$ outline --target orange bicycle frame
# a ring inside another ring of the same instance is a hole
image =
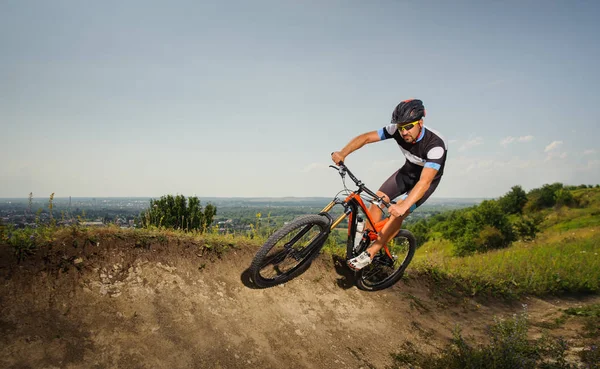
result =
[[[347,210],[331,223],[330,231],[332,231],[347,217],[349,217],[348,226],[348,234],[347,257],[350,257],[351,253],[352,235],[356,235],[356,222],[354,219],[354,214],[358,212],[358,208],[361,208],[374,232],[369,232],[369,237],[372,242],[377,239],[379,233],[390,219],[386,218],[376,223],[372,219],[368,209],[363,200],[357,192],[353,192],[346,197],[342,203]],[[340,203],[333,199],[320,213],[328,213],[335,205]],[[390,258],[392,257],[387,245],[384,245],[384,249],[386,253]]]

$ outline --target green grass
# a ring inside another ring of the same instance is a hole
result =
[[[571,293],[600,293],[600,188],[576,190],[572,193],[582,207],[573,208],[563,207],[556,209],[544,209],[538,214],[545,219],[540,225],[541,232],[533,242],[516,242],[507,248],[460,258],[453,256],[453,243],[439,237],[426,243],[417,250],[412,267],[423,273],[439,278],[452,281],[474,294],[484,292],[513,297],[525,294],[541,295]]]
[[[566,315],[579,317],[579,318],[583,319],[583,337],[595,339],[600,338],[600,304],[590,304],[568,309],[564,312]]]
[[[555,225],[550,228],[551,230],[560,231],[566,231],[583,228],[589,227],[600,226],[600,211],[599,213],[587,214],[580,217],[569,220]]]
[[[182,243],[197,245],[200,251],[207,250],[221,254],[230,248],[234,248],[240,245],[249,244],[258,249],[265,241],[266,237],[246,233],[236,235],[232,234],[222,235],[210,230],[206,232],[177,230],[157,227],[143,228],[123,228],[113,225],[109,225],[105,227],[83,227],[79,226],[59,227],[41,225],[35,228],[9,229],[4,231],[0,239],[0,243],[4,243],[12,248],[14,254],[19,262],[36,254],[39,250],[49,247],[54,243],[65,243],[77,247],[89,244],[95,245],[102,244],[106,241],[123,240],[132,241],[136,247],[149,248],[154,244],[169,245],[176,245]]]
[[[556,369],[574,369],[581,367],[567,359],[569,348],[568,342],[560,337],[554,338],[543,336],[536,340],[528,340],[528,333],[529,323],[526,312],[503,320],[496,317],[488,332],[489,344],[471,344],[463,336],[459,327],[455,327],[453,341],[438,354],[422,354],[409,340],[395,353],[391,354],[393,361],[392,368],[455,369],[474,368],[481,369],[520,369],[533,368]],[[579,352],[579,361],[586,368],[599,368],[600,353],[598,347],[592,345]]]
[[[541,224],[541,228],[550,231],[565,231],[582,228],[600,226],[600,189],[595,189],[577,190],[573,191],[573,195],[582,206],[572,208],[566,207],[562,207],[558,209],[548,209],[541,212],[545,218],[544,222]]]
[[[598,293],[600,289],[600,229],[593,229],[586,232],[558,235],[552,234],[533,243],[517,243],[509,248],[462,258],[451,256],[451,243],[444,240],[426,244],[418,250],[412,266],[419,271],[440,276],[455,281],[469,290],[473,295],[484,291],[502,295],[513,296],[524,294],[539,295],[569,293]]]
[[[431,235],[433,239],[418,248],[410,269],[432,276],[436,280],[452,281],[475,295],[483,292],[512,297],[524,294],[540,295],[571,293],[600,293],[600,216],[598,208],[600,203],[600,190],[593,189],[574,194],[585,203],[587,207],[544,210],[543,231],[534,242],[517,242],[507,248],[465,257],[453,257],[453,244],[438,234]],[[203,233],[160,228],[136,229],[121,229],[117,227],[85,228],[75,226],[63,228],[44,226],[34,229],[16,230],[4,229],[2,237],[5,242],[13,247],[19,261],[33,254],[40,248],[46,247],[53,242],[60,242],[70,237],[73,244],[87,242],[95,244],[105,238],[135,239],[136,247],[148,247],[152,244],[163,244],[189,242],[220,253],[228,248],[243,244],[252,244],[257,250],[276,229],[260,226],[258,220],[251,230],[238,234],[219,235],[217,229],[209,228]],[[323,247],[323,252],[332,255],[344,256],[346,246],[346,229],[336,229],[331,233]]]

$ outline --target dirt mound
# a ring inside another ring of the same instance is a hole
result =
[[[136,240],[116,239],[93,242],[61,241],[21,264],[16,264],[8,246],[0,246],[0,366],[4,368],[203,368],[384,368],[392,364],[390,353],[397,352],[403,343],[410,342],[423,352],[435,352],[447,344],[455,325],[461,325],[464,334],[484,341],[486,328],[495,316],[521,312],[525,302],[532,317],[539,320],[551,320],[560,314],[558,309],[577,304],[577,300],[544,301],[532,298],[515,303],[484,302],[450,291],[408,272],[409,277],[390,289],[373,293],[362,292],[353,286],[351,275],[340,260],[321,255],[305,273],[288,283],[268,289],[256,289],[249,283],[246,272],[255,248],[240,245],[224,253],[208,252],[193,242],[141,244]],[[575,338],[577,327],[563,328],[563,335]]]

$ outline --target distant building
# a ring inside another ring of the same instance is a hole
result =
[[[103,222],[99,221],[88,221],[84,222],[81,222],[80,225],[86,227],[104,227],[105,225]]]

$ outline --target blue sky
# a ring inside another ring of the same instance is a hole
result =
[[[434,197],[499,197],[518,184],[527,190],[551,182],[600,184],[600,72],[600,4],[596,1],[438,1],[113,1],[9,1],[0,2],[0,197],[54,196],[160,196],[166,194],[209,196],[333,196],[341,187],[338,175],[328,167],[331,153],[359,134],[387,125],[397,102],[412,97],[423,99],[428,112],[425,123],[445,135],[450,147],[445,175]],[[347,158],[347,165],[374,190],[405,161],[396,144],[390,140],[365,146]]]

